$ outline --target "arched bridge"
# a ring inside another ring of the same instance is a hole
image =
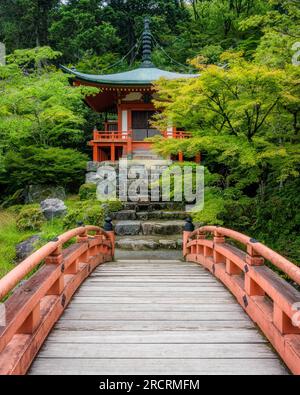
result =
[[[235,231],[220,227],[206,226],[193,231],[192,224],[187,222],[183,236],[183,260],[132,260],[114,261],[114,233],[108,225],[106,231],[94,226],[83,226],[61,235],[34,253],[0,280],[1,317],[0,328],[0,374],[247,374],[300,374],[300,294],[297,289],[300,283],[300,268],[257,241]]]

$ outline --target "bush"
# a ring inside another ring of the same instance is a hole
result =
[[[45,219],[42,212],[40,208],[30,207],[24,207],[20,212],[17,218],[16,223],[17,229],[20,231],[36,231],[40,230],[42,226],[45,221]]]
[[[111,212],[116,212],[121,210],[122,208],[122,202],[118,199],[108,199],[110,200],[103,201],[99,201],[101,205],[108,213]]]
[[[96,199],[96,194],[97,184],[87,183],[82,185],[81,186],[79,190],[79,196],[80,200],[85,200]]]
[[[39,184],[54,186],[60,185],[65,187],[69,191],[77,191],[84,178],[87,156],[73,149],[68,148],[66,149],[55,147],[46,148],[31,146],[28,146],[19,148],[19,151],[10,151],[6,154],[4,162],[5,170],[1,177],[0,182],[7,186],[7,190],[13,192],[32,184],[32,180],[38,180]]]
[[[90,204],[84,203],[80,208],[78,204],[75,208],[69,210],[68,214],[64,217],[63,222],[64,228],[69,229],[73,228],[78,226],[78,222],[82,222],[87,225],[93,225],[102,227],[104,220],[104,212],[103,208],[98,204],[100,203],[95,204],[95,202],[90,202]]]

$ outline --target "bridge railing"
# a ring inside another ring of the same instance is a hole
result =
[[[113,259],[114,251],[114,234],[108,222],[109,232],[95,226],[82,226],[67,232],[51,241],[27,258],[0,280],[0,300],[7,299],[0,307],[4,314],[5,322],[0,322],[0,374],[24,374],[27,370],[47,335],[69,302],[75,291],[96,266],[102,263]],[[77,242],[65,248],[62,247],[76,237]]]
[[[236,298],[247,313],[260,328],[272,344],[283,360],[293,373],[300,374],[300,293],[296,288],[300,283],[300,268],[258,241],[238,232],[226,228],[213,226],[205,226],[192,231],[192,223],[187,223],[183,236],[183,253],[186,260],[199,263],[220,279]],[[271,263],[290,279],[290,282],[286,281],[275,271],[265,264],[266,260]],[[244,250],[228,243],[227,238],[241,246]],[[293,280],[296,286],[290,285]]]

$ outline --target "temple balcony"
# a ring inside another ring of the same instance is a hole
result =
[[[94,130],[93,135],[93,140],[89,142],[89,145],[93,147],[93,161],[97,162],[108,161],[117,161],[122,158],[134,159],[137,151],[142,152],[151,151],[152,143],[151,141],[147,141],[147,137],[152,137],[155,135],[160,135],[167,139],[173,138],[176,139],[185,139],[191,137],[191,133],[185,131],[173,130],[160,132],[156,130],[153,129],[149,130],[139,130],[121,131],[117,130],[113,131],[104,131]],[[178,152],[178,155],[171,156],[173,160],[183,161],[184,157],[182,152]],[[196,162],[200,163],[200,157],[195,159]]]

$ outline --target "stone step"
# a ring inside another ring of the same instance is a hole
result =
[[[124,220],[115,222],[115,231],[116,235],[121,236],[147,235],[177,235],[181,236],[184,227],[185,221],[176,221],[172,220],[160,221],[149,221],[127,220]]]
[[[155,219],[160,220],[185,220],[188,216],[188,214],[184,211],[149,211],[138,211],[140,212],[136,212],[136,215],[137,219],[144,221]]]
[[[182,202],[132,202],[128,201],[123,203],[123,209],[126,210],[134,210],[137,212],[143,211],[146,212],[152,212],[156,210],[160,211],[165,210],[172,210],[181,211],[185,208],[185,204]]]
[[[175,250],[160,249],[154,250],[126,250],[117,248],[115,251],[115,259],[128,260],[132,261],[136,260],[138,261],[142,260],[144,262],[148,260],[152,260],[155,259],[160,261],[163,260],[181,260],[183,259],[182,255],[182,251],[177,249]]]
[[[115,245],[117,249],[125,250],[129,251],[152,250],[182,250],[182,238],[178,236],[173,237],[153,236],[152,237],[148,236],[130,236],[132,237],[126,236],[128,237],[118,237]]]
[[[137,212],[134,210],[122,210],[120,211],[111,213],[110,215],[113,220],[136,220],[145,221],[154,219],[163,220],[185,220],[188,216],[186,212],[182,211],[143,211]]]

